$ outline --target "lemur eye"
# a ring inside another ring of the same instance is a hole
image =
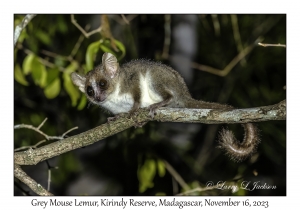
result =
[[[94,96],[94,91],[92,87],[90,86],[88,86],[87,89],[87,93],[90,97]]]
[[[107,85],[107,81],[103,79],[101,79],[99,83],[99,85],[101,89],[105,89]]]

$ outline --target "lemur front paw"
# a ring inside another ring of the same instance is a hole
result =
[[[138,109],[136,110],[131,110],[128,115],[128,117],[127,115],[128,119],[130,119],[134,120],[135,124],[133,126],[136,128],[140,128],[144,126],[147,122],[138,122],[136,118],[136,117],[138,114]]]
[[[116,115],[112,117],[108,117],[107,120],[108,123],[115,121],[120,118],[124,116],[124,114],[127,114],[125,113],[118,113],[120,114],[116,114]]]
[[[130,118],[132,119],[135,118],[138,114],[138,110],[131,110],[128,115],[127,118],[131,119]]]
[[[108,123],[110,123],[116,120],[121,116],[119,115],[117,115],[113,117],[108,117],[107,120]]]

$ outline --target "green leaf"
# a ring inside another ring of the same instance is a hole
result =
[[[69,66],[66,67],[63,75],[64,85],[64,87],[66,91],[69,95],[71,99],[72,105],[73,107],[76,106],[78,98],[80,97],[80,93],[77,87],[76,88],[71,80],[70,74],[78,69],[79,65],[77,61],[72,61]]]
[[[48,85],[54,81],[55,79],[59,77],[59,73],[60,73],[58,69],[59,68],[51,68],[53,69],[48,69],[47,73],[46,84],[47,85]]]
[[[73,61],[69,64],[70,65],[66,67],[64,71],[64,73],[70,74],[75,71],[79,68],[79,65],[77,61]]]
[[[27,55],[24,60],[22,66],[23,64],[23,72],[26,76],[27,75],[31,72],[32,68],[32,61],[34,60],[35,56],[33,53],[31,53]]]
[[[100,45],[100,49],[104,52],[108,52],[114,54],[115,56],[115,52],[111,49],[110,50],[110,45],[112,44],[108,43],[108,45],[106,40],[104,43]]]
[[[139,192],[141,193],[145,192],[148,188],[152,188],[154,186],[153,179],[155,177],[156,171],[156,165],[155,160],[151,159],[147,159],[144,164],[143,166],[139,167],[138,171],[139,187]]]
[[[44,93],[45,95],[48,99],[52,99],[56,97],[59,93],[61,88],[60,83],[60,78],[56,78],[53,82],[44,89]]]
[[[84,73],[85,75],[88,71],[86,65],[87,64],[82,64],[81,66],[84,71]]]
[[[71,99],[71,104],[74,108],[77,104],[77,100],[78,100],[80,96],[80,92],[79,92],[78,88],[76,88],[70,80],[64,80],[64,87],[66,91],[69,95]]]
[[[47,72],[45,66],[41,63],[40,62],[37,57],[34,57],[32,61],[32,76],[34,81],[36,85],[38,85],[43,88],[44,87],[46,86],[47,78]]]
[[[19,65],[17,64],[14,69],[14,77],[16,81],[25,86],[28,86],[29,85],[25,78]]]
[[[94,65],[93,66],[94,62],[94,55],[97,53],[102,42],[102,40],[98,41],[91,43],[88,47],[86,54],[86,66],[88,70],[89,70],[93,69]]]
[[[116,45],[120,50],[122,53],[120,57],[117,59],[120,59],[124,57],[126,53],[126,50],[124,45],[122,45],[124,44],[119,41],[115,39],[114,40],[114,41]]]
[[[80,101],[77,107],[78,110],[81,110],[86,106],[87,100],[86,96],[83,94],[82,95]]]
[[[108,52],[114,54],[118,59],[119,60],[124,57],[126,53],[125,46],[119,41],[115,39],[113,39],[113,41],[116,46],[119,50],[118,52],[115,52],[112,47],[112,43],[110,42],[113,42],[109,39],[105,39],[101,45],[100,44],[100,49],[104,52]]]
[[[157,160],[157,165],[158,173],[160,177],[164,177],[165,175],[166,170],[165,169],[165,165],[163,161],[161,160]]]

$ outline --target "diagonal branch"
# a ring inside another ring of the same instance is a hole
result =
[[[20,35],[22,31],[27,25],[36,15],[34,14],[29,14],[25,16],[20,24],[16,26],[14,33],[14,46],[15,46]]]
[[[183,189],[187,191],[191,189],[190,188],[186,182],[184,180],[172,166],[165,160],[164,161],[165,167],[172,176],[180,185]]]
[[[200,64],[193,62],[192,64],[192,68],[193,68],[210,73],[215,75],[224,77],[246,56],[250,53],[261,39],[260,36],[255,42],[245,48],[241,51],[240,51],[238,55],[234,57],[230,63],[222,70],[218,69],[205,65]]]
[[[49,192],[45,189],[39,184],[31,178],[23,171],[19,165],[15,164],[14,167],[14,176],[25,184],[36,193],[39,195],[46,196],[53,196],[53,194]]]
[[[234,38],[235,40],[238,52],[239,52],[243,51],[243,47],[241,38],[239,28],[237,15],[236,14],[232,14],[231,16],[230,14],[231,18],[232,26]],[[246,65],[246,60],[244,56],[241,61],[241,65],[244,66]]]
[[[21,152],[16,152],[14,155],[14,163],[21,165],[34,165],[40,162],[67,152],[76,149],[92,144],[136,125],[140,125],[149,121],[154,120],[165,122],[180,122],[193,123],[218,124],[227,123],[225,124],[240,123],[257,122],[275,120],[286,120],[286,104],[285,100],[277,104],[268,106],[244,109],[224,110],[202,109],[190,109],[168,108],[161,108],[157,110],[157,115],[152,119],[149,115],[149,110],[146,108],[140,109],[135,117],[128,119],[126,113],[121,117],[112,122],[101,125],[95,128],[82,133],[47,145],[36,149],[31,149]]]

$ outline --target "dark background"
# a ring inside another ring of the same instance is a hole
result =
[[[35,166],[23,166],[24,171],[43,186],[47,186],[48,166],[59,168],[51,170],[51,192],[56,195],[173,195],[182,192],[182,188],[168,170],[160,176],[157,169],[149,169],[149,173],[153,175],[146,190],[139,190],[142,182],[139,176],[142,166],[148,166],[149,162],[167,161],[192,189],[205,186],[208,181],[215,183],[222,181],[229,183],[234,180],[238,186],[243,181],[257,182],[277,187],[273,190],[259,190],[249,191],[241,189],[234,194],[229,190],[211,190],[192,193],[192,195],[286,195],[286,121],[270,121],[257,123],[261,140],[257,153],[252,158],[240,163],[230,160],[217,146],[218,133],[223,126],[217,125],[148,122],[143,128],[132,128],[87,147],[75,150],[43,162]],[[263,106],[277,103],[286,98],[286,49],[281,47],[266,47],[257,46],[239,63],[231,71],[227,76],[222,77],[191,68],[192,62],[210,66],[221,70],[239,53],[232,23],[233,18],[237,17],[240,37],[243,48],[252,44],[260,37],[264,43],[286,44],[286,15],[220,15],[171,15],[170,29],[171,37],[169,57],[162,56],[164,45],[166,15],[125,15],[128,19],[133,18],[128,26],[119,15],[108,15],[112,36],[125,45],[126,55],[120,60],[121,64],[133,59],[144,58],[160,61],[171,66],[183,75],[194,98],[207,101],[224,103],[243,108]],[[75,126],[80,128],[68,134],[71,136],[88,130],[106,122],[106,117],[111,116],[92,104],[80,110],[71,105],[71,98],[62,86],[59,95],[53,99],[47,99],[42,88],[34,84],[29,74],[26,78],[30,86],[23,86],[15,80],[14,87],[14,125],[23,123],[38,126],[47,116],[48,120],[41,130],[49,135],[58,136]],[[70,21],[70,15],[37,15],[27,27],[22,49],[15,49],[15,63],[21,66],[26,55],[24,49],[28,49],[44,59],[52,60],[40,51],[47,50],[60,55],[69,55],[81,33]],[[32,130],[14,130],[14,147],[33,145],[45,138]],[[84,40],[74,58],[81,64],[85,64],[85,57],[88,46],[103,36],[98,33]],[[78,23],[83,26],[90,24],[92,31],[101,24],[100,15],[75,15]],[[15,178],[15,195],[35,194]],[[243,128],[239,125],[227,125],[239,139],[243,139]],[[95,64],[100,64],[103,51],[99,50],[95,59]],[[25,15],[15,15],[15,20],[21,20]],[[59,66],[66,67],[69,63],[55,63]]]

